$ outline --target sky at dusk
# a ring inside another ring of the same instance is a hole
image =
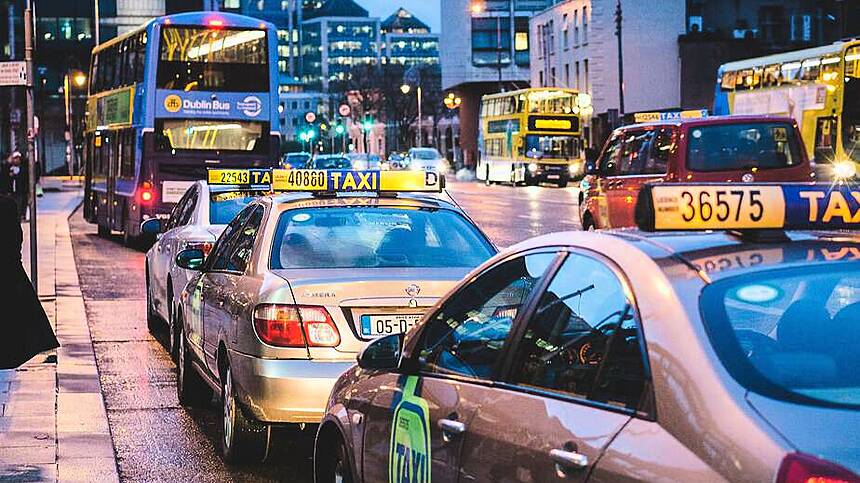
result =
[[[369,11],[371,16],[378,17],[383,20],[393,13],[401,6],[423,21],[428,24],[433,32],[439,33],[440,27],[440,9],[439,0],[355,0],[362,6]]]

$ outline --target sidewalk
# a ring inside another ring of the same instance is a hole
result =
[[[44,196],[38,200],[39,296],[55,328],[61,347],[53,354],[39,355],[18,370],[0,371],[0,481],[61,481],[118,482],[116,462],[91,339],[72,249],[68,218],[83,198],[81,191],[70,184],[49,183]],[[22,225],[25,238],[23,257],[25,267],[29,272],[29,227],[26,223]]]

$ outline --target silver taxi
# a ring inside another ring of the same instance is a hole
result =
[[[202,180],[192,184],[174,208],[169,218],[165,220],[155,218],[143,221],[140,232],[157,236],[156,241],[146,254],[145,267],[147,322],[150,331],[160,330],[166,323],[170,336],[170,352],[175,358],[177,347],[173,319],[175,301],[193,273],[176,265],[175,258],[180,251],[189,248],[194,248],[208,254],[217,238],[240,210],[264,192],[249,186],[243,187],[236,185],[211,185],[208,181]]]
[[[522,242],[483,264],[429,311],[417,328],[405,336],[389,336],[373,341],[335,385],[315,445],[315,481],[529,481],[850,482],[860,482],[860,375],[860,237],[856,232],[807,230],[860,228],[860,190],[826,185],[651,185],[639,197],[640,230],[557,233]]]
[[[179,335],[178,395],[183,404],[207,403],[215,390],[221,397],[223,422],[222,453],[228,461],[265,459],[270,445],[273,426],[303,427],[320,422],[331,388],[339,376],[355,363],[356,356],[366,343],[384,335],[407,332],[431,305],[469,271],[497,252],[488,239],[456,205],[434,194],[406,193],[428,186],[438,192],[440,178],[433,173],[289,170],[292,180],[284,189],[299,187],[295,192],[263,197],[247,206],[232,220],[207,258],[198,250],[185,250],[176,257],[179,266],[199,270],[182,293],[177,312]],[[321,187],[301,189],[317,176],[331,176]],[[374,187],[388,187],[388,191],[375,191]],[[410,183],[420,179],[420,187]]]

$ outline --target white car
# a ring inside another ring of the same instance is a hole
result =
[[[419,171],[434,171],[441,174],[447,173],[448,169],[447,161],[436,148],[411,148],[408,152],[407,157],[409,169]]]
[[[149,219],[142,224],[141,233],[156,234],[157,241],[146,254],[146,286],[148,327],[152,333],[166,324],[169,329],[171,354],[175,356],[177,347],[173,322],[174,304],[193,272],[178,267],[175,262],[176,255],[184,249],[197,248],[208,254],[217,238],[237,213],[263,192],[257,190],[243,189],[236,185],[211,185],[204,181],[196,181],[186,192],[174,208],[168,219]]]

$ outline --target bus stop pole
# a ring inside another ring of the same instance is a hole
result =
[[[26,79],[26,106],[28,123],[27,144],[29,207],[30,218],[29,225],[30,276],[37,294],[39,290],[38,279],[38,253],[37,230],[36,185],[36,171],[35,138],[36,134],[35,125],[33,82],[33,33],[32,0],[27,0],[24,15]]]

